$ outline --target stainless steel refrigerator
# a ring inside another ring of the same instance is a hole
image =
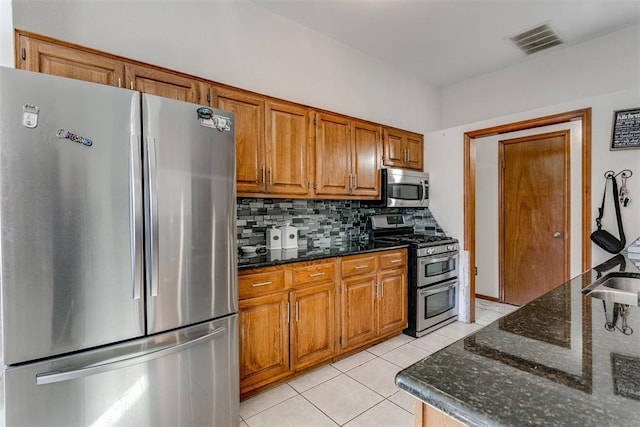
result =
[[[20,70],[0,68],[0,233],[4,420],[7,426],[225,426],[238,424],[239,387],[238,382],[234,129],[232,113],[117,88]]]

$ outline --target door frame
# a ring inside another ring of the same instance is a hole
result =
[[[475,264],[476,222],[476,139],[479,138],[512,132],[531,129],[578,120],[581,120],[581,128],[582,132],[581,141],[582,156],[581,165],[582,189],[582,270],[586,272],[591,266],[591,246],[590,242],[591,222],[591,120],[592,108],[582,109],[480,129],[466,132],[464,134],[463,158],[464,162],[464,248],[469,254],[469,283],[470,307],[469,322],[475,322],[475,275],[471,273]]]
[[[499,288],[499,297],[500,301],[505,301],[505,284],[504,280],[506,250],[505,249],[505,219],[506,215],[505,208],[505,196],[504,192],[505,186],[505,171],[504,167],[505,155],[504,151],[507,145],[533,141],[535,144],[535,137],[543,137],[548,138],[562,136],[564,139],[564,172],[566,180],[563,190],[564,196],[564,207],[563,218],[567,235],[571,229],[571,220],[570,216],[571,208],[571,182],[570,168],[571,160],[570,155],[571,133],[569,129],[556,131],[547,132],[502,140],[498,141],[499,163],[499,178],[498,191],[499,197],[498,220],[499,264],[498,272]],[[571,244],[570,239],[563,239],[564,246],[563,255],[563,271],[564,281],[568,280],[570,275],[570,250]]]

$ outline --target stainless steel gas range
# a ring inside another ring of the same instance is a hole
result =
[[[398,243],[408,244],[408,265],[408,327],[404,332],[409,336],[420,337],[458,319],[458,300],[459,282],[458,277],[459,249],[458,240],[446,236],[418,234],[414,233],[414,218],[410,215],[391,214],[393,215],[375,215],[370,217],[370,227],[373,240],[377,242]]]

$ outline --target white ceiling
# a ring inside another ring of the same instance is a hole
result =
[[[595,38],[640,22],[640,0],[251,0],[265,8],[354,48],[409,72],[427,82],[440,86],[447,86],[478,75],[490,72]],[[515,34],[544,23],[549,24],[565,43],[556,47],[527,57],[514,47],[508,39]]]

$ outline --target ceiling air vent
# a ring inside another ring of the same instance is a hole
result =
[[[564,43],[555,32],[551,28],[548,24],[544,24],[515,35],[509,38],[516,47],[526,55],[529,55],[552,47]]]

